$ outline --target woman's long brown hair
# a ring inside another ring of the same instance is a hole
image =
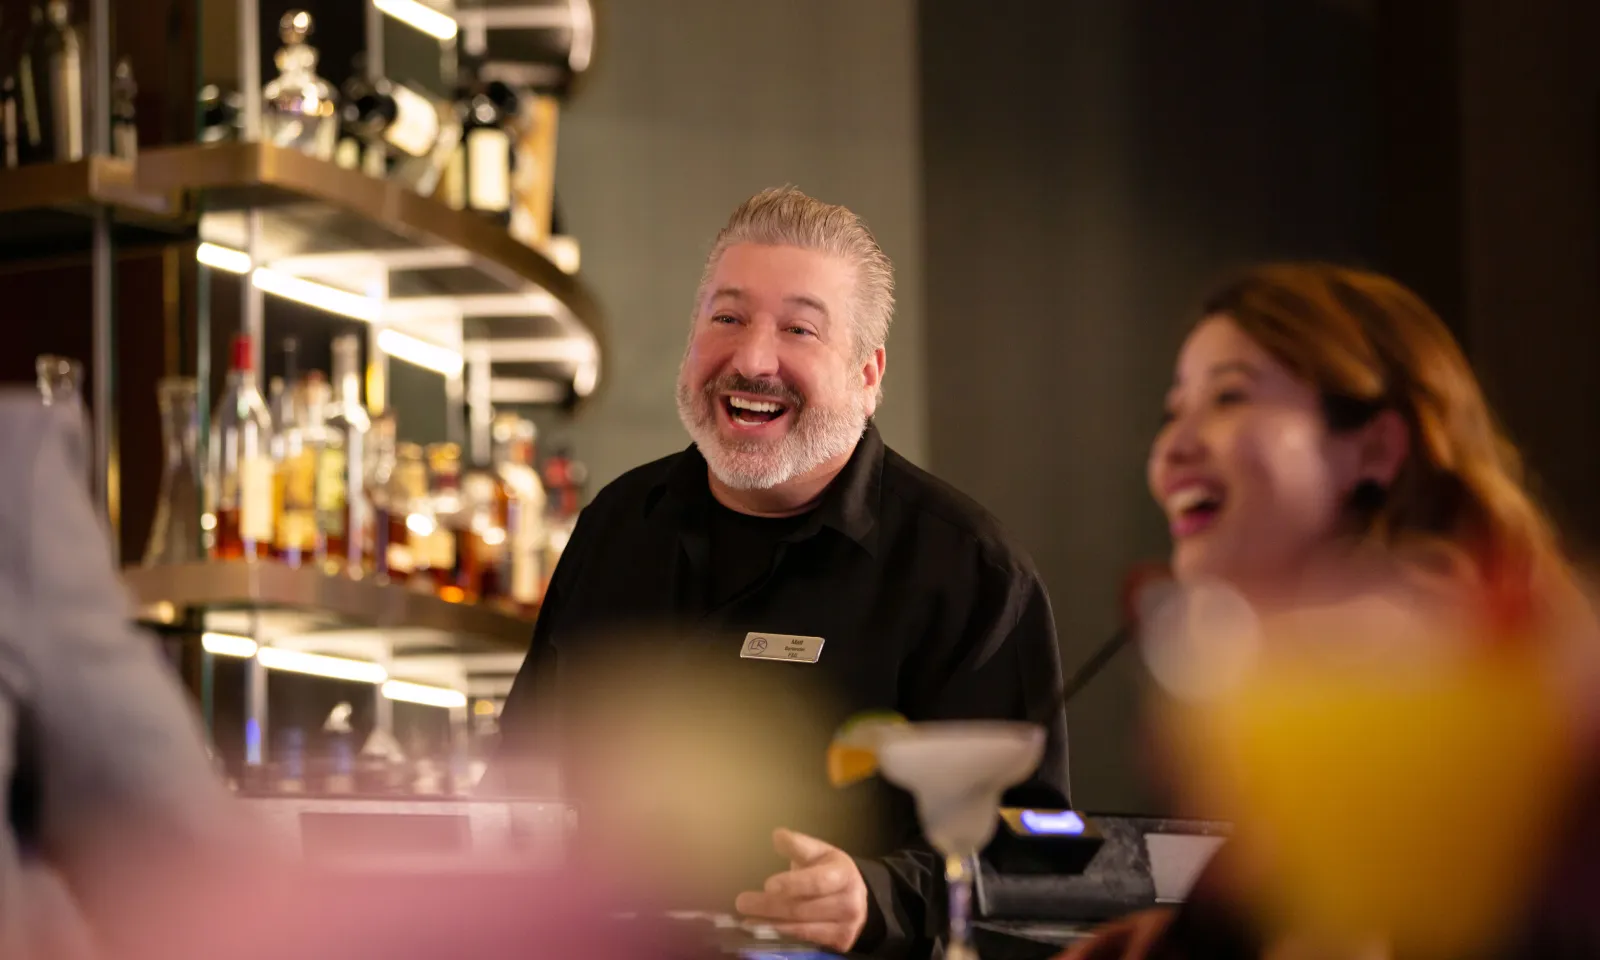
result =
[[[1495,420],[1468,361],[1446,325],[1417,295],[1395,280],[1376,273],[1319,263],[1263,265],[1240,274],[1205,301],[1202,317],[1225,316],[1290,370],[1320,390],[1329,427],[1336,431],[1358,428],[1386,409],[1398,413],[1409,428],[1410,450],[1393,485],[1380,496],[1351,504],[1352,520],[1359,534],[1391,548],[1414,547],[1442,548],[1456,562],[1464,560],[1512,618],[1549,616],[1570,609],[1576,582],[1559,548],[1551,521],[1527,490],[1521,456]]]

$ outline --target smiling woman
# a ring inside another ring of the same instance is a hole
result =
[[[1280,264],[1253,269],[1209,298],[1179,357],[1164,424],[1153,445],[1149,463],[1150,489],[1169,517],[1178,576],[1214,576],[1228,581],[1261,603],[1302,587],[1336,555],[1362,544],[1429,558],[1497,586],[1506,602],[1524,611],[1571,599],[1572,578],[1547,518],[1524,489],[1520,456],[1497,426],[1469,365],[1444,323],[1408,289],[1381,275],[1321,264]]]

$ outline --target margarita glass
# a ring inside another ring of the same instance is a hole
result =
[[[936,721],[893,726],[880,731],[876,751],[881,775],[913,795],[923,830],[934,849],[944,855],[949,898],[949,934],[947,960],[977,960],[971,937],[970,908],[977,857],[995,834],[1002,793],[1028,778],[1040,764],[1045,740],[1044,728],[1031,723],[996,721]]]

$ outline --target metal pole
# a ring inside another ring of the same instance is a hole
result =
[[[93,225],[91,259],[92,281],[92,400],[94,411],[92,431],[96,492],[108,524],[113,562],[120,564],[119,484],[115,472],[115,438],[118,425],[113,407],[115,348],[113,289],[114,275],[110,209],[103,205],[96,208]],[[110,153],[110,112],[109,108],[111,59],[110,0],[92,0],[90,8],[90,45],[92,53],[86,110],[90,124],[88,146],[91,157],[103,157]]]
[[[365,11],[366,57],[367,74],[369,79],[375,79],[385,76],[385,58],[384,27],[385,15],[377,7],[373,0],[367,0]]]
[[[262,93],[260,54],[260,13],[257,0],[239,0],[239,73],[244,110],[243,135],[247,142],[261,141]],[[264,313],[263,293],[254,285],[252,274],[242,277],[241,331],[250,337],[252,357],[252,379],[259,390],[262,366]],[[253,267],[257,264],[262,220],[260,213],[253,209],[246,214],[245,250]]]

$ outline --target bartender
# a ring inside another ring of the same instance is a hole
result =
[[[861,711],[894,711],[912,720],[987,718],[1036,721],[1048,729],[1047,751],[1034,779],[1008,796],[1031,805],[1066,806],[1068,772],[1059,654],[1047,593],[1030,563],[983,508],[886,447],[871,419],[880,401],[893,299],[893,268],[861,217],[788,187],[763,191],[740,206],[717,237],[702,277],[677,386],[677,411],[694,445],[629,472],[601,490],[583,513],[550,585],[527,658],[503,709],[504,748],[513,756],[542,752],[546,718],[571,713],[573,664],[623,660],[608,647],[631,627],[670,632],[649,645],[662,662],[726,664],[732,685],[785,690],[812,709],[805,722],[782,722],[761,707],[742,724],[756,747],[794,758],[792,769],[835,798],[774,805],[771,842],[788,867],[736,897],[739,913],[773,923],[784,934],[840,951],[900,956],[927,955],[945,923],[942,862],[922,839],[910,796],[880,780],[827,792],[823,751],[832,728]],[[829,802],[855,826],[824,814]]]

